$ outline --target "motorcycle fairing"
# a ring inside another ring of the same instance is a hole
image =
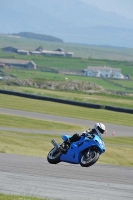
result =
[[[70,144],[70,148],[68,150],[66,154],[62,154],[60,158],[61,161],[66,162],[72,163],[75,164],[79,164],[80,159],[82,155],[82,152],[85,150],[90,148],[91,147],[96,147],[98,150],[100,154],[105,152],[105,148],[103,140],[98,136],[96,135],[95,134],[93,139],[86,138],[88,137],[81,136],[80,140],[77,141]],[[67,138],[67,139],[71,137],[71,136],[66,135],[66,137],[64,136],[62,136],[63,140]]]
[[[62,135],[62,139],[65,141],[69,139],[70,138],[72,137],[69,135]]]

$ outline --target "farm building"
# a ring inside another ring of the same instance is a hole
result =
[[[64,52],[56,51],[52,51],[44,50],[40,53],[43,55],[48,56],[55,56],[64,57],[65,55],[65,53]]]
[[[2,47],[2,52],[5,53],[17,53],[23,55],[29,55],[29,51],[19,49],[12,47],[4,47],[3,49]]]
[[[37,55],[51,56],[66,57],[73,57],[74,55],[74,53],[72,52],[66,52],[64,49],[60,48],[59,48],[55,50],[45,50],[41,47],[43,46],[39,46],[36,50],[32,51],[28,51],[19,49],[12,47],[6,47],[2,48],[2,52],[5,53],[16,53],[22,55],[30,55],[28,54]]]
[[[74,55],[74,53],[72,52],[66,52],[65,55],[67,57],[73,57]]]
[[[36,69],[37,66],[36,65],[33,61],[27,61],[21,60],[7,59],[0,59],[1,66],[2,64],[5,65],[5,66],[10,68],[13,67],[18,67],[28,69]]]
[[[97,66],[99,67],[92,66],[88,66],[86,70],[85,68],[83,71],[83,75],[85,76],[98,77],[109,78],[124,79],[125,79],[124,75],[121,74],[121,69],[117,68],[113,68],[105,66]]]
[[[29,55],[29,51],[23,50],[17,50],[17,53],[21,55]]]
[[[36,69],[37,68],[36,64],[32,61],[29,62],[28,61],[26,65],[28,69]]]
[[[53,51],[65,52],[65,50],[61,48],[59,48]]]
[[[37,51],[41,52],[43,49],[43,48],[44,47],[40,46],[36,49],[34,50]]]
[[[13,47],[4,47],[3,49],[2,47],[2,52],[5,53],[17,53],[18,49]]]
[[[4,63],[0,63],[0,68],[5,68],[5,64]]]
[[[34,55],[38,55],[51,56],[55,56],[64,57],[65,55],[65,53],[63,52],[52,51],[44,50],[40,51],[34,50],[36,51],[30,51],[30,54]]]
[[[67,57],[73,57],[74,55],[74,53],[72,52],[67,52],[63,49],[61,48],[57,48],[59,49],[53,50],[59,52],[64,52],[64,56]]]
[[[34,51],[30,51],[30,54],[34,55],[38,55],[51,56],[66,57],[73,57],[74,55],[74,53],[72,52],[66,52],[64,49],[60,48],[59,48],[55,50],[45,50],[41,47],[39,47]]]
[[[30,54],[35,55],[41,55],[41,52],[39,51],[30,51]]]

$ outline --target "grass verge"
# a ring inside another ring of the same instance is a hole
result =
[[[0,94],[0,107],[4,108],[8,108],[21,110],[35,112],[49,114],[62,116],[76,118],[80,119],[84,119],[96,121],[100,121],[104,123],[109,123],[122,125],[129,126],[133,126],[133,115],[125,113],[110,111],[102,109],[93,109],[77,106],[70,105],[57,103],[53,102],[37,100],[19,97],[7,95]]]
[[[28,87],[16,86],[12,86],[0,85],[0,88],[4,90],[15,91],[24,93],[29,94],[33,94],[41,96],[45,96],[50,97],[64,99],[76,101],[82,102],[93,103],[97,104],[114,106],[128,108],[133,109],[133,97],[131,96],[122,96],[114,94],[98,93],[87,93],[79,91],[62,91],[50,90],[38,88]],[[100,85],[99,83],[96,84]],[[105,84],[107,85],[106,82]]]
[[[0,126],[7,127],[24,128],[34,129],[41,130],[46,130],[61,131],[59,130],[66,131],[78,131],[76,130],[82,131],[87,129],[88,127],[83,126],[64,123],[57,122],[51,121],[42,120],[38,119],[33,119],[25,117],[21,117],[9,115],[0,114]]]
[[[14,195],[10,195],[0,194],[0,200],[50,200],[46,198],[41,198],[26,196],[22,196]]]

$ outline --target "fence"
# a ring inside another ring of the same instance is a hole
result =
[[[10,95],[19,96],[21,97],[34,99],[41,100],[50,101],[60,103],[72,105],[85,107],[90,108],[99,109],[103,109],[117,112],[121,112],[133,114],[133,109],[123,108],[110,106],[97,104],[82,102],[75,101],[62,99],[55,98],[42,96],[31,94],[27,94],[19,92],[11,91],[4,90],[0,90],[1,95],[2,94],[6,94]]]

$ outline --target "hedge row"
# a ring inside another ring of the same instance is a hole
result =
[[[69,100],[60,99],[49,97],[35,95],[31,94],[27,94],[18,92],[3,90],[0,90],[0,93],[5,94],[18,96],[28,98],[40,100],[50,101],[55,102],[62,103],[66,104],[79,106],[91,108],[98,109],[103,109],[112,111],[121,112],[133,114],[133,109],[124,108],[109,106],[96,104],[90,103],[80,102]]]

